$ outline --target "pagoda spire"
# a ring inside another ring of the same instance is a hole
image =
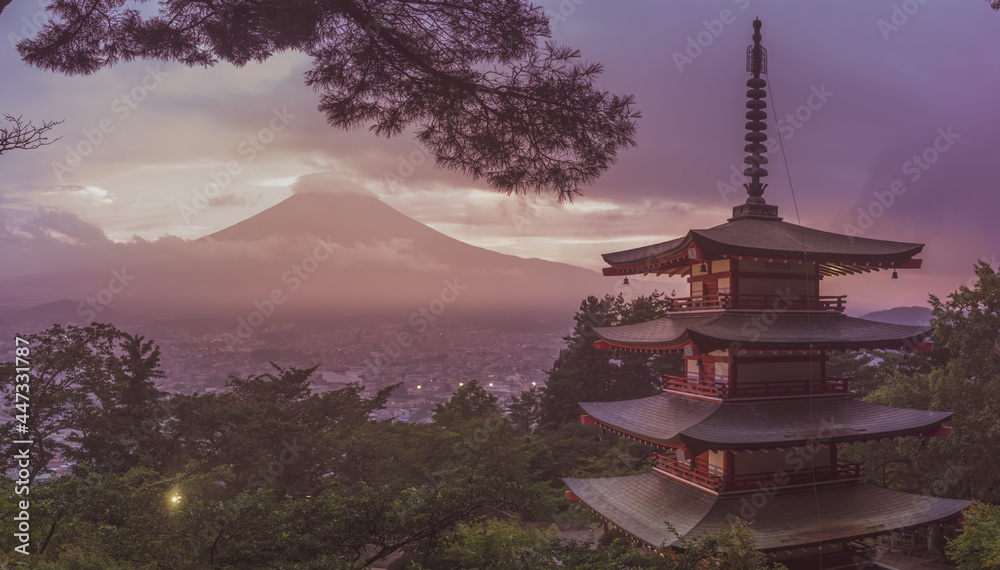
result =
[[[767,84],[760,74],[767,74],[767,51],[761,44],[761,29],[762,23],[758,18],[753,21],[753,44],[747,48],[747,71],[753,75],[746,83],[748,88],[747,95],[749,99],[746,104],[748,110],[745,116],[748,121],[745,126],[748,131],[744,138],[747,143],[744,149],[749,155],[743,159],[748,168],[744,168],[743,174],[751,179],[750,184],[743,184],[749,196],[745,204],[734,208],[733,219],[751,216],[777,217],[777,205],[767,205],[762,195],[768,184],[761,183],[761,178],[767,176],[768,172],[763,166],[767,164],[767,146],[764,144],[767,140],[765,119],[767,119],[765,98],[767,94],[765,88]]]

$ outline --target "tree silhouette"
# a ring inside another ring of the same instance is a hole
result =
[[[580,193],[579,187],[594,180],[616,160],[619,149],[634,145],[635,123],[634,97],[611,94],[594,86],[602,65],[582,62],[578,51],[541,40],[551,34],[543,10],[525,0],[159,0],[157,15],[128,0],[54,0],[47,8],[50,18],[36,37],[22,40],[16,46],[24,61],[41,68],[69,74],[89,74],[118,63],[138,59],[155,59],[207,66],[224,61],[240,66],[252,61],[261,62],[281,51],[297,50],[314,58],[304,81],[320,93],[320,107],[333,127],[348,129],[366,125],[379,136],[396,136],[409,129],[433,153],[439,166],[486,180],[494,188],[504,193],[553,192],[562,200]]]
[[[0,127],[0,155],[11,150],[31,150],[54,142],[59,139],[49,140],[46,134],[49,130],[63,121],[45,121],[39,126],[33,125],[31,121],[26,121],[20,116],[15,117],[4,113],[4,119],[9,125]]]

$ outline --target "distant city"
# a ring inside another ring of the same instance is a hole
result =
[[[158,384],[163,391],[182,394],[204,393],[224,390],[230,375],[241,378],[273,371],[271,361],[282,367],[306,368],[319,366],[311,378],[313,392],[322,393],[358,383],[364,390],[363,395],[370,396],[386,386],[402,383],[375,419],[414,422],[430,422],[435,404],[447,402],[460,385],[473,380],[505,404],[528,389],[543,386],[546,378],[545,370],[550,368],[564,345],[563,333],[539,331],[499,331],[486,328],[461,326],[440,322],[404,346],[398,342],[399,325],[384,325],[361,328],[303,330],[293,325],[271,328],[236,346],[230,346],[223,337],[223,330],[200,330],[185,326],[158,325],[154,334],[141,327],[120,327],[124,330],[153,339],[161,348],[161,368],[167,376]],[[0,324],[0,351],[8,360],[13,358],[15,334],[26,334],[22,327]]]

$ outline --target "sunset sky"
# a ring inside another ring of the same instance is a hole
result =
[[[329,127],[317,109],[318,95],[302,83],[310,59],[298,53],[284,53],[259,66],[190,68],[174,63],[132,62],[85,77],[69,77],[26,67],[10,44],[29,31],[40,9],[37,0],[15,0],[0,17],[1,111],[33,120],[66,119],[54,130],[63,139],[42,149],[0,155],[0,215],[11,228],[38,215],[40,207],[66,213],[50,222],[50,229],[82,242],[101,231],[113,241],[155,240],[169,234],[190,240],[215,232],[272,206],[291,195],[291,185],[301,176],[330,171],[331,189],[338,178],[365,187],[397,210],[453,237],[501,252],[601,268],[600,254],[661,241],[724,222],[746,193],[722,192],[744,155],[745,53],[754,17],[761,17],[775,108],[769,100],[769,136],[781,136],[798,207],[797,216],[782,154],[771,153],[766,197],[787,221],[845,234],[857,227],[867,237],[927,243],[922,271],[900,271],[900,281],[890,281],[887,273],[831,281],[830,292],[851,294],[856,309],[925,303],[927,292],[943,295],[971,278],[973,261],[982,257],[997,265],[1000,254],[1000,180],[995,169],[1000,141],[1000,17],[984,0],[804,1],[723,0],[717,2],[557,0],[539,2],[552,14],[553,40],[581,49],[583,58],[606,66],[599,85],[610,92],[635,94],[640,112],[638,146],[622,153],[619,162],[572,204],[558,205],[551,197],[508,198],[461,174],[440,170],[409,135],[384,140],[364,129],[348,132]],[[206,203],[196,199],[199,190],[221,180],[222,193]],[[403,184],[387,184],[387,172],[403,178]],[[894,180],[902,181],[905,191],[890,192]],[[18,275],[16,268],[3,267],[0,276]],[[859,221],[859,207],[873,216]]]

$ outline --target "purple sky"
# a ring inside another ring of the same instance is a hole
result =
[[[69,214],[48,217],[49,229],[68,240],[84,241],[100,231],[115,240],[200,237],[236,223],[285,199],[297,177],[326,171],[369,189],[396,209],[451,236],[496,251],[601,268],[600,253],[648,244],[721,223],[746,194],[721,192],[742,160],[745,89],[745,52],[754,16],[761,17],[776,110],[769,101],[769,136],[781,133],[801,218],[797,218],[781,153],[772,153],[766,200],[779,205],[786,220],[843,234],[856,226],[867,237],[926,243],[923,271],[900,271],[900,281],[890,282],[886,273],[829,280],[825,292],[851,295],[851,313],[894,305],[924,304],[928,291],[941,295],[968,281],[977,257],[996,263],[1000,250],[1000,183],[992,168],[1000,141],[1000,48],[1000,16],[983,1],[739,1],[697,2],[564,0],[539,2],[552,13],[553,39],[580,49],[585,60],[603,62],[602,89],[635,95],[641,113],[637,148],[624,151],[618,163],[571,205],[559,205],[548,197],[507,198],[462,175],[437,169],[410,136],[382,139],[364,129],[346,132],[330,128],[316,109],[317,95],[301,82],[310,61],[298,53],[281,54],[262,65],[192,69],[171,63],[135,62],[86,77],[67,77],[25,67],[10,42],[28,31],[39,9],[36,0],[16,0],[0,17],[2,81],[0,85],[0,111],[34,119],[66,119],[57,129],[63,138],[49,148],[0,155],[0,213],[11,227],[38,214],[40,206]],[[206,205],[194,197],[214,180],[223,180],[223,191]],[[905,184],[885,208],[875,193],[890,194],[895,179]],[[403,184],[387,184],[386,172],[400,175]],[[78,161],[67,160],[71,147],[86,155]],[[876,215],[859,223],[859,208]],[[3,267],[0,277],[18,274],[17,268]]]

